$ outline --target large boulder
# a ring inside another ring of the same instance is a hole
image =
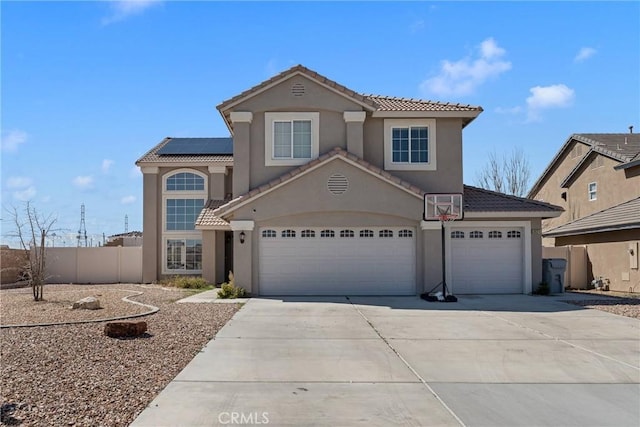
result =
[[[137,322],[110,322],[106,324],[104,330],[104,334],[110,337],[116,338],[125,337],[136,337],[141,335],[145,333],[147,329],[147,323],[143,321]]]
[[[73,303],[72,308],[73,309],[82,309],[93,310],[100,309],[100,302],[97,298],[93,297],[87,297]]]

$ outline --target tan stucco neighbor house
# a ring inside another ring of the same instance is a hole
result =
[[[558,216],[562,209],[550,204],[501,194],[464,185],[462,170],[462,130],[482,112],[481,107],[421,100],[359,94],[299,64],[217,106],[232,138],[166,138],[137,161],[144,175],[143,280],[149,282],[177,274],[197,274],[213,282],[223,282],[231,269],[236,283],[255,295],[417,295],[435,288],[442,278],[441,223],[423,220],[424,193],[463,193],[464,220],[445,223],[446,276],[449,289],[453,294],[494,293],[529,293],[541,280],[541,220]]]
[[[638,253],[640,237],[640,135],[631,132],[611,134],[575,134],[570,136],[531,189],[528,197],[563,207],[564,211],[560,216],[542,220],[544,246],[585,246],[587,255],[587,280],[600,279],[612,290],[640,292],[640,273],[638,269]]]

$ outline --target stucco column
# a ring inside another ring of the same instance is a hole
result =
[[[250,127],[252,119],[252,112],[230,112],[231,120],[233,124],[234,133],[233,138],[233,154],[234,162],[233,185],[233,198],[237,197],[248,192],[250,188],[250,132]]]
[[[441,235],[441,226],[439,221],[421,221],[421,228],[423,251],[423,292],[427,292],[438,285],[442,280]]]
[[[215,245],[217,231],[213,230],[202,230],[202,276],[207,282],[216,284],[216,268],[217,266],[216,257],[220,255],[217,252],[216,243]]]
[[[226,166],[208,166],[209,178],[209,195],[210,199],[217,200],[223,200],[225,197],[225,176],[227,172]]]
[[[254,221],[248,220],[232,220],[230,224],[233,231],[234,261],[234,274],[235,284],[243,288],[249,293],[253,293],[252,255],[252,248]]]
[[[143,174],[143,259],[143,270],[142,279],[143,283],[149,283],[158,280],[158,262],[159,256],[158,252],[160,249],[158,245],[158,223],[162,217],[162,207],[159,201],[159,182],[158,167],[142,167],[141,170]]]
[[[345,111],[343,115],[346,123],[347,143],[347,151],[363,159],[363,125],[366,115],[365,111]]]

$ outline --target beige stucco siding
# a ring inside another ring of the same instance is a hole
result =
[[[625,292],[640,292],[640,271],[636,268],[631,268],[631,255],[629,251],[629,245],[634,245],[635,257],[638,257],[636,247],[640,241],[640,230],[630,230],[574,236],[560,237],[556,238],[556,246],[575,245],[585,245],[587,253],[587,278],[589,282],[595,278],[602,277],[609,280],[610,290]]]

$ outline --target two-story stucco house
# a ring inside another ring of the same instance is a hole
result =
[[[425,193],[462,193],[464,220],[445,223],[446,279],[451,293],[528,293],[541,279],[541,219],[559,216],[561,208],[544,203],[510,196],[463,185],[462,168],[462,132],[482,111],[481,107],[419,100],[360,94],[302,66],[296,66],[224,102],[217,107],[233,138],[166,138],[136,162],[144,174],[144,282],[176,274],[200,274],[210,281],[221,282],[232,269],[236,283],[255,295],[416,295],[437,287],[442,278],[441,223],[423,220]]]
[[[611,134],[575,134],[570,136],[531,189],[528,197],[563,207],[565,211],[559,216],[543,220],[542,225],[545,246],[561,246],[580,245],[585,247],[588,261],[586,276],[588,281],[601,277],[612,290],[640,292],[640,273],[638,269],[638,253],[640,237],[640,134],[632,133]]]

